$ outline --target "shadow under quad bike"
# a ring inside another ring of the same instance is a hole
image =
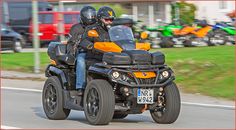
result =
[[[66,44],[50,43],[48,50],[48,54],[52,61],[48,66],[45,73],[48,78],[45,83],[43,90],[42,99],[44,111],[48,118],[54,120],[59,120],[66,119],[72,109],[75,110],[83,111],[88,122],[93,125],[107,125],[113,119],[120,119],[124,118],[129,114],[140,114],[147,110],[149,110],[154,121],[158,123],[168,124],[176,121],[180,111],[180,95],[177,86],[173,81],[175,77],[171,68],[164,64],[165,60],[164,54],[160,52],[149,53],[150,45],[149,43],[135,43],[131,29],[126,26],[120,25],[118,26],[114,26],[109,29],[110,42],[97,42],[93,43],[92,51],[96,52],[103,53],[103,57],[102,61],[90,62],[89,64],[87,59],[87,85],[82,96],[77,93],[75,86],[75,59],[65,53]],[[99,37],[98,33],[94,30],[88,30],[88,37]],[[80,45],[86,45],[86,41],[90,45],[89,41],[84,40]]]

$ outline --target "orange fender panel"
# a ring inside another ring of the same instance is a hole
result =
[[[182,29],[174,31],[174,35],[186,35],[192,32],[197,29],[196,27],[188,26],[187,26]]]
[[[196,32],[192,33],[194,34],[198,37],[203,38],[201,37],[205,37],[212,28],[211,26],[207,26],[203,28],[202,28]]]
[[[154,72],[134,72],[135,77],[138,78],[143,78],[144,79],[148,78],[152,78],[156,77],[156,73]]]
[[[94,43],[94,47],[97,51],[98,50],[105,52],[121,52],[122,50],[123,49],[119,47],[119,46],[112,42],[96,42]]]
[[[150,43],[136,43],[136,49],[139,50],[146,50],[146,51],[150,50]]]
[[[55,60],[51,60],[50,58],[50,64],[54,65],[58,65],[57,64]]]

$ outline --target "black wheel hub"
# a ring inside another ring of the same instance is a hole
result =
[[[159,117],[163,117],[162,116],[165,112],[166,111],[166,107],[164,106],[166,106],[165,99],[165,93],[160,94],[162,95],[158,95],[158,102],[157,100],[158,104],[156,108],[155,110],[154,108],[154,114]]]
[[[99,98],[97,90],[95,88],[91,88],[93,89],[90,89],[87,95],[86,101],[87,111],[89,116],[96,117],[98,113],[99,109]]]
[[[49,84],[46,90],[45,97],[46,107],[49,113],[53,114],[54,113],[57,106],[57,96],[55,86],[54,86],[51,84]]]

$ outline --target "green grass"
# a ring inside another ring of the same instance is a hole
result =
[[[2,54],[1,55],[1,65],[3,70],[11,70],[25,72],[33,72],[34,66],[34,53],[4,53]],[[48,58],[47,53],[43,52],[41,52],[40,55],[41,72],[43,72],[45,68],[50,61],[49,56]]]
[[[234,46],[220,46],[216,47],[208,47],[186,48],[182,48],[160,49],[156,49],[165,53],[166,57],[166,63],[173,68],[176,76],[176,81],[183,91],[188,92],[195,93],[199,93],[207,95],[216,97],[220,97],[232,100],[236,99],[235,98],[235,75],[234,77],[235,69],[235,56],[234,52],[235,50]],[[155,49],[151,51],[156,51]]]
[[[234,46],[220,46],[216,47],[207,47],[185,48],[179,48],[161,49],[151,50],[154,51],[162,51],[166,56],[166,63],[174,70],[176,77],[176,82],[181,89],[186,92],[195,93],[199,93],[207,95],[216,97],[220,97],[232,100],[236,99],[235,98],[235,75],[234,77],[235,69],[235,56],[234,52],[235,50]],[[10,54],[1,54],[2,60],[2,68],[5,70],[14,70],[28,72],[33,72],[33,67],[34,63],[33,60],[34,56],[33,53],[12,53]],[[49,59],[46,53],[40,53],[41,59],[41,63],[42,73],[45,68],[48,63],[49,63]]]

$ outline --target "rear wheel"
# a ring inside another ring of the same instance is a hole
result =
[[[164,88],[163,99],[162,97],[163,107],[159,107],[154,110],[150,110],[151,115],[153,119],[156,123],[167,124],[168,124],[172,123],[176,121],[179,115],[180,111],[180,95],[177,87],[175,83],[172,83],[168,85]]]
[[[193,47],[192,42],[192,40],[187,40],[183,42],[184,47]]]
[[[22,42],[21,44],[20,40],[15,40],[14,43],[13,50],[16,54],[17,53],[21,52],[23,47],[22,46]]]
[[[161,42],[160,43],[160,47],[163,48],[172,48],[174,45],[174,43],[170,37],[163,37]]]
[[[62,88],[60,80],[56,76],[52,76],[47,79],[44,86],[42,96],[43,108],[46,115],[49,119],[56,120],[62,120],[67,118],[70,112],[70,109],[65,109],[63,106],[64,101]]]
[[[211,31],[208,43],[208,45],[224,45],[227,41],[225,32],[222,32],[221,30],[217,30],[212,32]]]
[[[114,93],[112,87],[107,81],[103,80],[97,80],[99,79],[90,81],[86,87],[86,89],[84,95],[84,112],[87,119],[90,124],[95,125],[107,125],[112,119],[114,112],[115,104],[115,100]]]

